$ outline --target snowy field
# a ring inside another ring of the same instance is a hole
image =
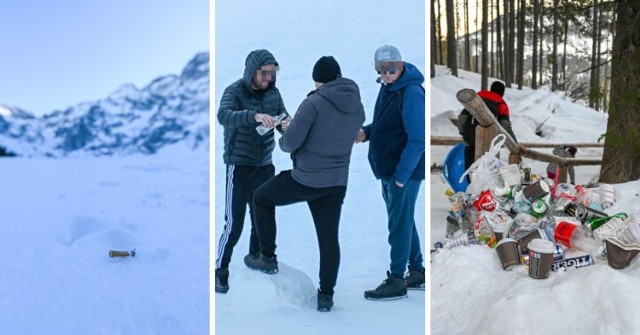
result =
[[[485,246],[473,246],[444,250],[431,257],[431,298],[430,302],[431,334],[636,334],[640,333],[640,321],[636,316],[640,311],[640,306],[636,301],[640,291],[640,262],[636,259],[624,270],[615,270],[608,265],[606,260],[596,259],[594,265],[565,272],[552,272],[547,280],[531,279],[523,265],[511,271],[502,270],[496,251]],[[538,91],[506,89],[505,99],[511,110],[513,129],[520,142],[561,143],[595,143],[600,135],[606,131],[607,116],[587,108],[580,102],[573,102],[561,93],[551,93],[546,87]],[[462,107],[455,98],[456,92],[463,88],[479,89],[480,76],[461,70],[459,78],[446,75],[446,69],[438,67],[438,76],[431,80],[431,135],[458,136],[457,129],[448,119],[456,118]],[[430,191],[430,243],[444,241],[446,215],[451,206],[444,193],[448,186],[441,174],[431,174]],[[610,214],[624,212],[629,214],[640,213],[640,181],[614,185],[617,203],[605,211]],[[575,170],[578,184],[586,183],[599,174],[599,166],[577,166]],[[432,162],[441,165],[449,148],[442,146],[432,146],[431,156]],[[578,151],[577,157],[601,157],[602,148],[590,148]],[[545,174],[546,163],[524,159],[534,173]],[[534,134],[537,128],[543,132],[541,137]],[[552,149],[534,149],[549,153]],[[501,156],[506,160],[506,149]]]
[[[348,188],[340,223],[341,263],[334,299],[335,305],[329,314],[316,312],[316,289],[318,284],[319,256],[316,235],[308,208],[305,203],[277,208],[278,234],[277,238],[280,273],[272,276],[247,269],[242,260],[248,251],[249,221],[247,217],[243,234],[235,249],[230,266],[230,290],[227,295],[215,294],[215,334],[313,335],[318,334],[425,334],[425,291],[409,291],[409,298],[393,301],[368,301],[363,296],[364,291],[376,288],[385,278],[390,263],[386,214],[379,181],[374,178],[367,159],[368,143],[355,145],[352,157]],[[382,8],[374,1],[348,2],[334,0],[326,1],[320,6],[292,0],[259,3],[244,1],[216,1],[216,55],[215,76],[216,112],[220,97],[226,87],[241,77],[246,56],[251,50],[265,48],[271,51],[280,64],[277,83],[288,111],[293,114],[308,92],[314,88],[311,76],[313,65],[322,55],[333,55],[340,64],[343,76],[354,80],[359,85],[368,123],[372,120],[374,103],[379,87],[373,65],[373,53],[380,45],[389,44],[397,46],[404,59],[414,64],[424,73],[424,2],[398,1],[391,6],[402,10],[402,20],[393,19],[394,24],[380,24],[389,19],[388,8]],[[217,243],[224,225],[224,194],[225,166],[222,160],[223,145],[222,128],[212,116],[212,127],[215,131],[215,240],[211,243]],[[291,168],[291,159],[276,148],[274,154],[275,172]],[[419,195],[416,216],[420,234],[424,236],[424,186]],[[237,22],[256,22],[265,24],[241,24]]]
[[[177,145],[152,156],[143,156],[61,159],[1,158],[0,166],[4,176],[0,201],[3,205],[0,238],[0,312],[0,334],[209,334],[209,158],[207,149],[192,151]],[[137,252],[135,258],[112,258],[108,256],[110,250],[133,251]]]

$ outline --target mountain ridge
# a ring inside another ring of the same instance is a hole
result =
[[[58,110],[38,118],[18,108],[0,105],[5,112],[0,114],[0,154],[33,157],[58,157],[126,155],[139,153],[152,154],[166,146],[182,142],[192,149],[209,147],[209,52],[201,52],[191,59],[179,74],[171,74],[157,77],[140,90],[132,84],[126,82],[105,98],[96,101],[79,103],[64,110]]]

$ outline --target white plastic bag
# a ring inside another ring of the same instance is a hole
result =
[[[504,184],[499,170],[507,165],[507,164],[496,157],[500,151],[506,140],[506,136],[502,134],[498,134],[492,141],[490,149],[471,165],[462,175],[459,182],[462,183],[462,180],[469,174],[471,174],[471,182],[468,187],[466,193],[476,195],[482,191],[488,189],[493,189],[497,187],[502,187]]]

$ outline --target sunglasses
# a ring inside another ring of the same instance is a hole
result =
[[[391,74],[395,74],[398,69],[397,68],[394,63],[390,65],[384,65],[376,66],[376,70],[378,74],[387,73]]]

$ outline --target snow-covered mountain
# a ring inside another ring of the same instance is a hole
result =
[[[124,155],[136,153],[153,154],[166,145],[182,142],[192,148],[209,147],[209,52],[204,52],[196,55],[185,67],[180,75],[167,75],[158,77],[145,87],[139,90],[133,84],[125,84],[104,99],[92,102],[82,102],[63,111],[57,111],[40,117],[36,117],[17,108],[0,105],[0,149],[19,156],[44,156],[55,157],[78,156]]]

